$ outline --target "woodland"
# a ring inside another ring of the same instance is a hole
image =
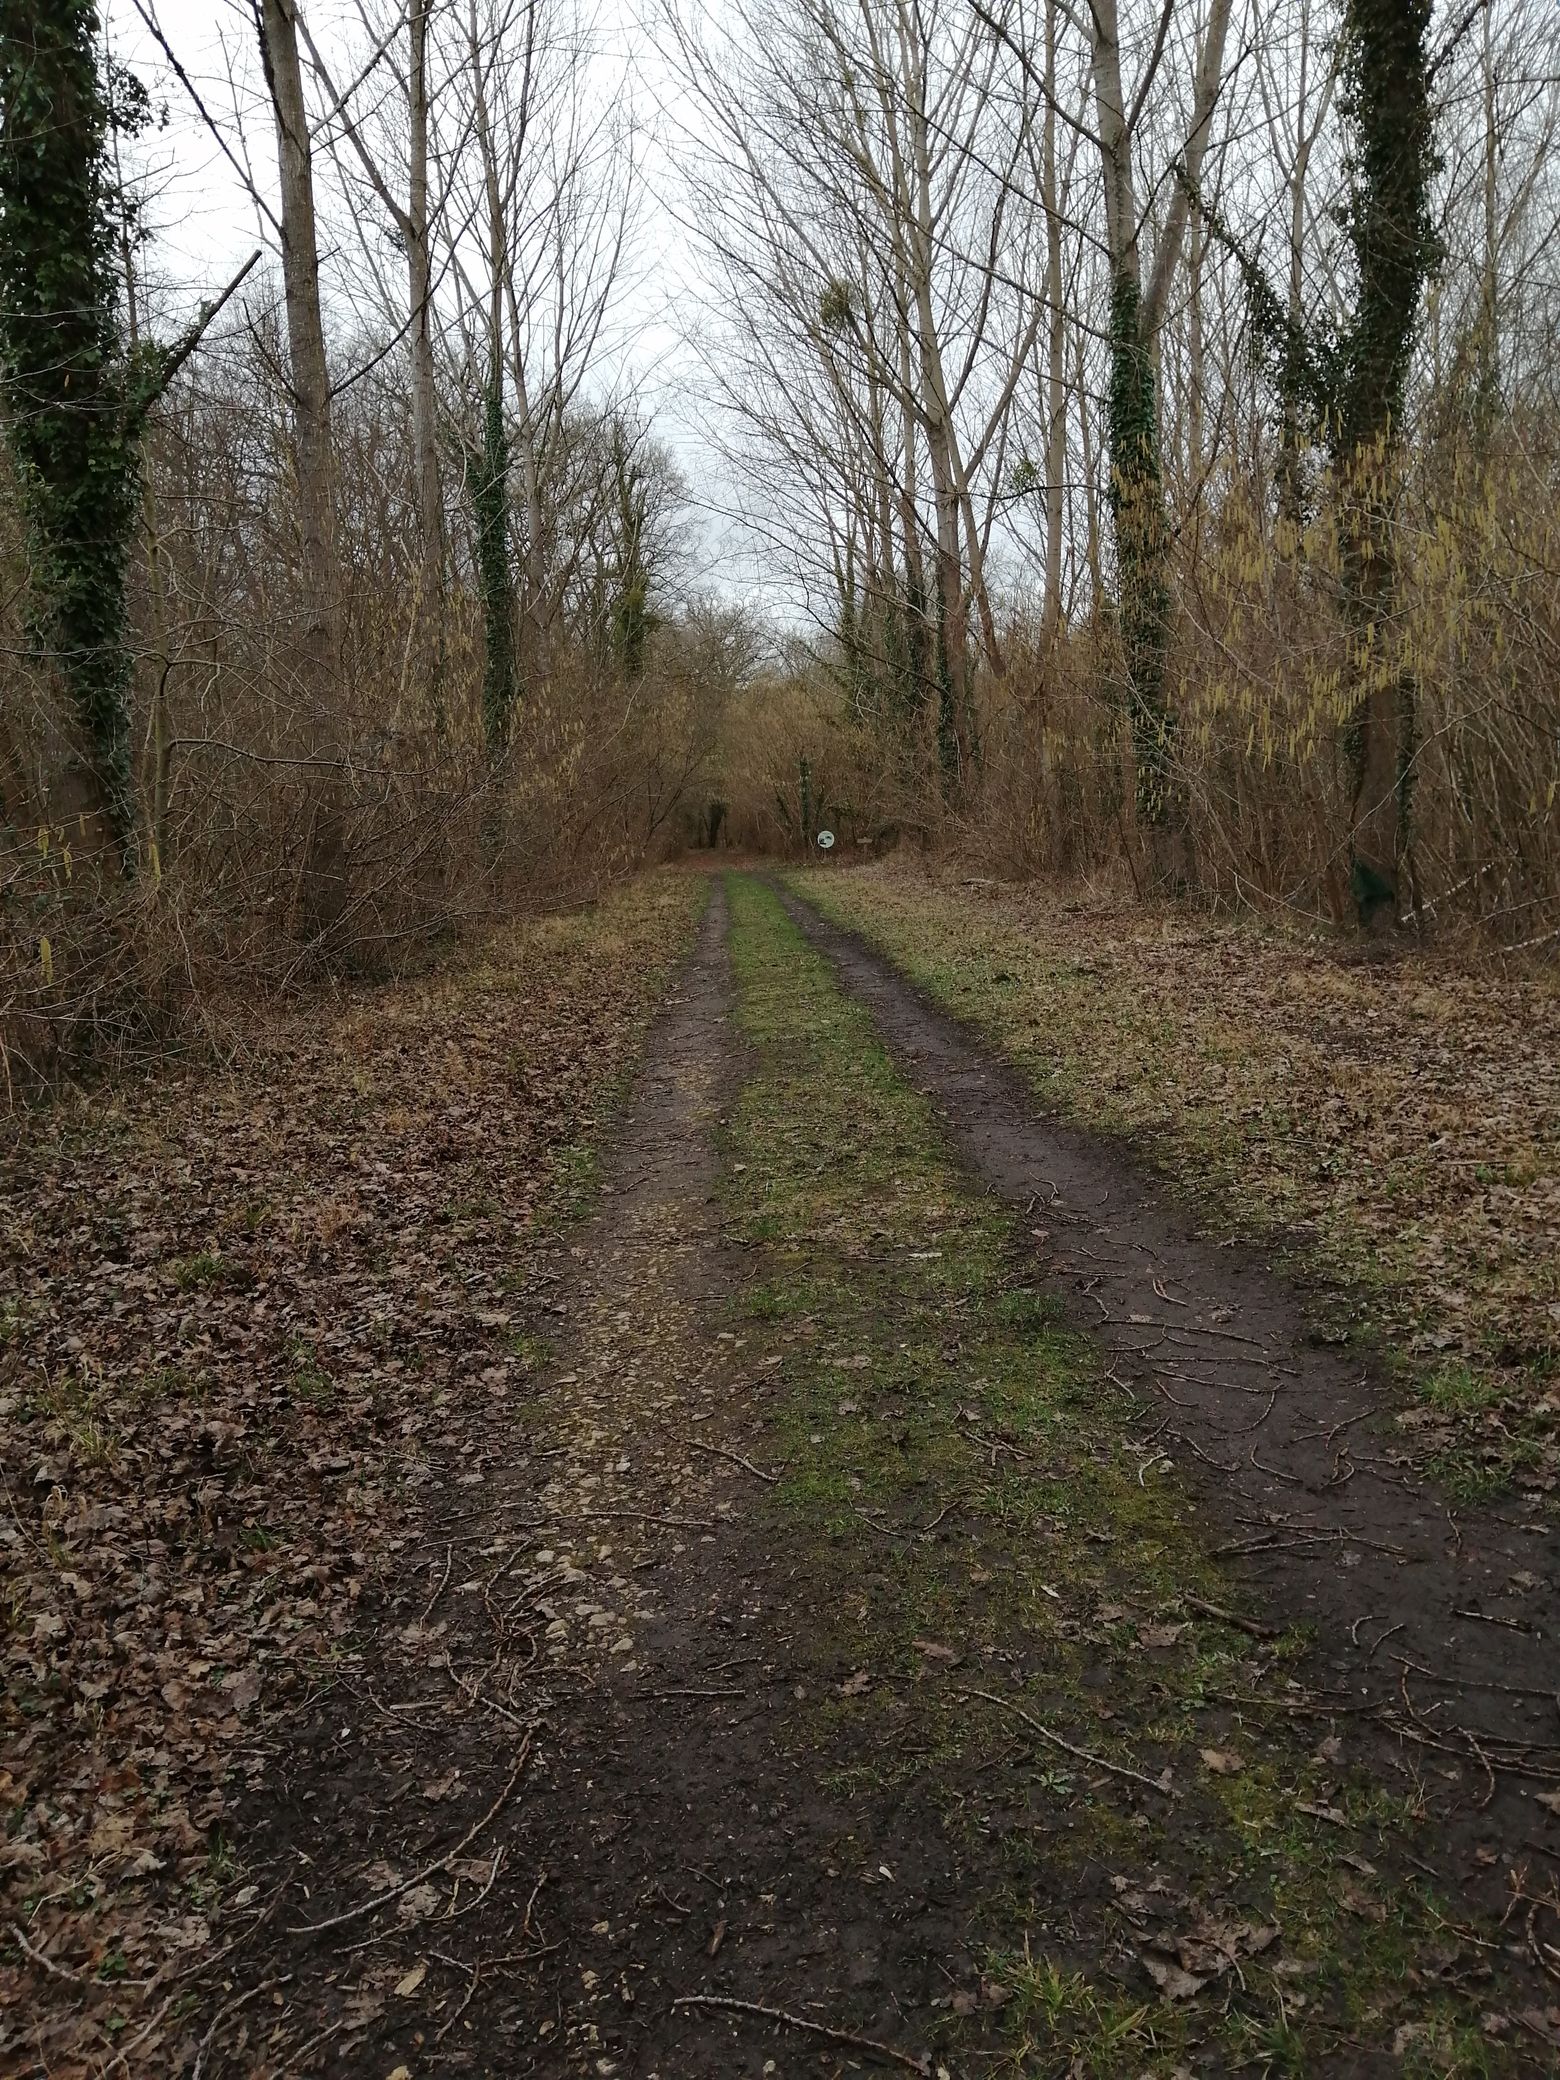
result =
[[[228,87],[193,73],[148,0],[132,17],[162,100],[114,54],[95,6],[16,4],[5,12],[0,207],[4,370],[3,1035],[12,1088],[169,1029],[221,991],[388,969],[524,900],[596,888],[632,864],[710,840],[800,852],[827,821],[850,849],[951,848],[1004,872],[1116,873],[1140,890],[1367,932],[1478,927],[1503,947],[1551,947],[1557,886],[1556,21],[1540,3],[1127,7],[668,3],[624,23],[576,0],[309,14],[286,4],[234,13]],[[261,243],[216,289],[169,279],[138,165],[172,98],[250,202]],[[662,438],[623,338],[664,315],[654,285],[676,260],[677,389],[698,408],[697,488]]]
[[[1560,1728],[1560,22],[1554,0],[219,0],[0,0],[0,2080],[737,2080],[912,2070],[926,2080],[1492,2080],[1560,2071]]]

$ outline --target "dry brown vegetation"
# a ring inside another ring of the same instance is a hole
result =
[[[657,59],[689,132],[662,197],[647,195],[622,67],[574,0],[484,0],[473,16],[391,5],[348,29],[266,0],[243,59],[261,118],[217,112],[149,14],[148,61],[250,195],[272,246],[188,325],[189,287],[162,281],[138,142],[153,103],[103,59],[91,0],[60,0],[43,43],[12,39],[5,134],[48,158],[35,188],[21,147],[4,157],[7,472],[0,503],[0,1062],[10,1095],[159,1041],[224,994],[415,965],[435,942],[701,841],[798,852],[831,827],[847,848],[957,848],[1004,872],[1123,870],[1136,886],[1284,916],[1432,931],[1469,922],[1507,946],[1552,950],[1560,892],[1560,453],[1554,434],[1556,26],[1536,0],[1449,15],[1418,0],[1335,0],[1243,17],[1231,0],[1185,8],[899,7],[882,0],[795,0],[742,17],[677,3],[657,22]],[[637,271],[671,203],[706,298],[700,481],[690,489],[635,390],[618,339],[648,308]],[[701,587],[700,570],[746,545],[781,612],[770,622]],[[69,73],[79,122],[28,128],[60,95],[49,65]],[[84,483],[111,526],[72,535]]]
[[[137,787],[146,818],[143,860],[128,880],[106,860],[91,818],[67,813],[79,744],[51,676],[28,662],[18,564],[6,592],[4,713],[0,713],[0,1060],[10,1101],[85,1064],[124,1068],[257,990],[290,992],[334,974],[372,977],[417,967],[442,940],[478,935],[504,916],[594,894],[680,834],[689,796],[708,757],[717,711],[746,664],[739,621],[725,609],[689,602],[649,635],[640,668],[629,677],[612,648],[609,598],[576,597],[561,617],[547,677],[527,686],[498,755],[483,733],[481,613],[469,583],[454,575],[440,615],[441,650],[432,680],[414,668],[426,611],[415,590],[415,532],[387,489],[407,440],[393,388],[363,385],[334,428],[350,524],[342,666],[323,705],[291,650],[300,604],[290,533],[283,396],[264,357],[237,338],[219,343],[171,403],[147,462],[157,501],[150,553],[135,583]],[[309,914],[320,829],[330,819],[340,848],[326,917]]]
[[[714,268],[729,291],[722,381],[733,460],[753,477],[771,549],[795,575],[817,629],[809,673],[769,710],[731,776],[734,827],[751,841],[810,840],[818,827],[970,850],[997,872],[1087,872],[1114,861],[1138,887],[1338,924],[1436,929],[1471,920],[1505,944],[1553,949],[1560,896],[1559,455],[1554,434],[1555,30],[1552,15],[1518,0],[1462,14],[1402,0],[1240,11],[1219,0],[1191,9],[1009,5],[909,14],[865,0],[798,0],[709,33],[685,63],[719,136],[700,171]],[[797,823],[802,759],[813,771],[811,827]]]
[[[1451,437],[1426,453],[1399,507],[1404,573],[1388,671],[1411,671],[1419,699],[1405,921],[1423,934],[1474,927],[1502,945],[1551,959],[1560,891],[1560,587],[1559,453],[1538,421],[1509,430],[1497,454]],[[980,757],[955,789],[940,786],[930,722],[892,726],[823,670],[786,682],[744,724],[719,769],[740,840],[778,850],[801,848],[798,770],[805,759],[812,775],[813,825],[837,826],[847,852],[901,842],[917,852],[951,851],[1000,876],[1116,873],[1123,886],[1151,895],[1155,873],[1134,799],[1121,650],[1108,613],[1053,636],[1016,606],[1003,633],[1002,673],[977,670],[970,694]],[[1295,534],[1262,505],[1259,478],[1229,474],[1202,487],[1202,513],[1180,542],[1175,567],[1178,610],[1171,660],[1190,833],[1183,892],[1225,914],[1250,909],[1284,925],[1344,926],[1350,919],[1346,730],[1360,681],[1348,631],[1335,610],[1336,526],[1327,514]]]

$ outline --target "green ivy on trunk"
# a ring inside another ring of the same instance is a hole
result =
[[[485,653],[483,689],[484,725],[489,754],[497,760],[507,747],[517,693],[513,601],[509,558],[508,437],[500,388],[491,382],[484,394],[483,447],[473,480],[473,501],[476,519],[478,574],[482,603]]]
[[[1393,655],[1398,568],[1393,518],[1407,381],[1424,292],[1442,251],[1431,216],[1431,190],[1438,163],[1435,139],[1434,65],[1426,51],[1433,0],[1347,0],[1342,33],[1343,111],[1350,127],[1349,187],[1341,214],[1354,260],[1354,305],[1343,326],[1304,325],[1291,316],[1257,263],[1193,189],[1203,220],[1237,260],[1246,287],[1254,333],[1268,355],[1286,411],[1303,413],[1332,458],[1340,517],[1344,601],[1358,692],[1341,743],[1351,788],[1349,843],[1351,890],[1360,924],[1368,928],[1393,921],[1400,911],[1411,836],[1411,789],[1418,730],[1418,690],[1412,660]]]
[[[5,425],[22,501],[30,566],[30,621],[34,642],[58,672],[82,736],[88,805],[103,821],[126,872],[134,865],[136,838],[130,719],[131,661],[127,637],[126,571],[137,518],[139,437],[146,410],[158,391],[159,350],[132,357],[120,345],[115,244],[123,201],[111,171],[108,146],[112,113],[98,59],[99,16],[93,0],[0,0],[0,352],[5,382]]]
[[[1177,828],[1184,818],[1175,766],[1177,722],[1166,684],[1171,623],[1171,596],[1167,570],[1169,543],[1159,454],[1157,384],[1151,349],[1142,332],[1139,283],[1125,272],[1113,282],[1110,309],[1110,377],[1107,424],[1111,468],[1109,498],[1117,550],[1120,630],[1123,646],[1138,818],[1150,833]]]

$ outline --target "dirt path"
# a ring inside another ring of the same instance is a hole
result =
[[[414,2080],[438,2074],[697,2080],[912,2069],[957,2080],[1243,2073],[1473,2075],[1551,2071],[1560,2039],[1556,1811],[1560,1734],[1544,1650],[1554,1590],[1539,1543],[1494,1516],[1455,1524],[1384,1464],[1355,1368],[1309,1341],[1297,1301],[1254,1264],[1205,1245],[1103,1150],[1037,1122],[1007,1076],[867,954],[749,875],[715,885],[696,949],[653,1026],[588,1219],[531,1241],[501,1329],[525,1387],[491,1363],[453,1372],[415,1493],[417,1533],[312,1678],[247,1732],[268,1765],[233,1807],[217,1950],[157,2039],[180,2049],[121,2071]],[[1391,1653],[1477,1687],[1434,1688]],[[427,1245],[419,1210],[399,1238],[412,1260]],[[110,2070],[20,2059],[16,2073]]]
[[[746,1455],[776,1359],[727,1321],[747,1267],[715,1204],[717,1122],[742,1063],[730,1030],[725,898],[717,889],[693,963],[652,1033],[636,1093],[606,1167],[600,1210],[534,1278],[537,1348],[554,1350],[527,1405],[507,1408],[489,1443],[495,1471],[433,1537],[428,1575],[379,1618],[379,1651],[350,1696],[325,1699],[293,1751],[282,1804],[271,1794],[253,1817],[290,1904],[248,1973],[277,2009],[214,2017],[204,2071],[322,2070],[636,2074],[695,2080],[777,2071],[764,2019],[673,2005],[679,1998],[762,1999],[902,2034],[904,2008],[927,2004],[929,1957],[964,1981],[978,1981],[963,1910],[919,1889],[948,1874],[914,1798],[870,1814],[865,1850],[848,1849],[863,1814],[819,1787],[830,1747],[789,1723],[816,1683],[820,1627],[810,1555],[779,1552],[752,1509],[776,1475]],[[875,1897],[890,1863],[918,1901],[913,1928]],[[469,1832],[473,1839],[440,1869],[435,1852]],[[821,2070],[805,2052],[783,2070]]]
[[[493,1422],[488,1443],[495,1472],[434,1530],[427,1581],[410,1583],[381,1621],[379,1662],[364,1680],[382,1715],[365,1755],[350,1708],[319,1713],[288,1774],[293,1803],[265,1810],[280,1871],[289,1852],[334,1874],[271,1952],[269,1976],[291,1981],[283,2038],[289,2062],[305,2063],[299,2045],[335,2037],[342,2069],[389,2072],[399,2056],[437,2069],[606,2071],[649,1968],[645,1944],[619,1953],[627,1935],[663,1922],[680,1931],[693,1906],[677,1913],[655,1889],[681,1882],[637,1853],[637,1838],[713,1830],[698,1859],[730,1865],[729,1840],[746,1808],[729,1802],[730,1785],[708,1786],[704,1735],[712,1706],[738,1694],[750,1702],[756,1658],[711,1614],[707,1640],[689,1636],[704,1600],[684,1579],[729,1534],[720,1461],[692,1441],[717,1428],[732,1366],[730,1346],[711,1332],[729,1275],[712,1200],[717,1112],[729,1074],[722,901],[712,902],[696,954],[651,1034],[646,1058],[601,1185],[600,1211],[565,1243],[531,1266],[528,1348],[540,1367],[528,1399]],[[454,1864],[419,1877],[461,1823],[491,1816]],[[222,2070],[245,2071],[268,2051],[263,2032],[233,2038]],[[720,1889],[702,1899],[700,1940],[718,1916]],[[364,1902],[418,1880],[376,1914]],[[725,1829],[707,1789],[725,1793]]]
[[[1456,1891],[1483,1892],[1499,1912],[1502,1864],[1479,1855],[1493,1839],[1519,1843],[1534,1830],[1533,1789],[1552,1785],[1560,1749],[1560,1539],[1555,1526],[1500,1507],[1457,1513],[1412,1475],[1387,1423],[1374,1420],[1396,1397],[1376,1366],[1318,1342],[1303,1300],[1254,1254],[1191,1233],[1187,1215],[1103,1142],[1038,1116],[1021,1080],[918,994],[877,955],[787,894],[785,906],[865,1005],[909,1078],[932,1096],[953,1140],[975,1173],[1029,1222],[1043,1276],[1067,1294],[1070,1318],[1102,1343],[1121,1389],[1144,1405],[1149,1435],[1180,1465],[1267,1617],[1317,1628],[1313,1682],[1381,1732],[1383,1767],[1427,1772],[1439,1829],[1436,1864]]]

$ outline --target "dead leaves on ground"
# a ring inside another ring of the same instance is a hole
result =
[[[16,1925],[28,1945],[0,1936],[0,2065],[29,2056],[54,2076],[84,2069],[115,2038],[151,2071],[169,2071],[170,2040],[144,2018],[266,1910],[252,1887],[235,1887],[229,1815],[236,1788],[263,1786],[274,1757],[268,1727],[327,1668],[351,1671],[359,1612],[417,1534],[424,1505],[442,1486],[482,1480],[481,1447],[462,1423],[524,1379],[507,1295],[559,1151],[588,1129],[603,1092],[628,1056],[691,921],[693,890],[652,881],[617,895],[597,913],[520,928],[428,982],[366,992],[328,1019],[315,1010],[278,1029],[237,1072],[185,1074],[75,1101],[28,1123],[0,1176],[0,1247],[18,1275],[0,1316],[0,1419],[8,1438],[0,1543],[5,1698],[0,1729],[0,1925]]]
[[[1119,1875],[1111,1880],[1117,1908],[1136,1933],[1140,1961],[1165,2001],[1177,2002],[1192,1998],[1225,1973],[1237,1970],[1242,1960],[1261,1955],[1277,1943],[1282,1932],[1276,1923],[1248,1921],[1231,1912],[1210,1910],[1200,1901],[1180,1893],[1160,1879],[1143,1887]]]

